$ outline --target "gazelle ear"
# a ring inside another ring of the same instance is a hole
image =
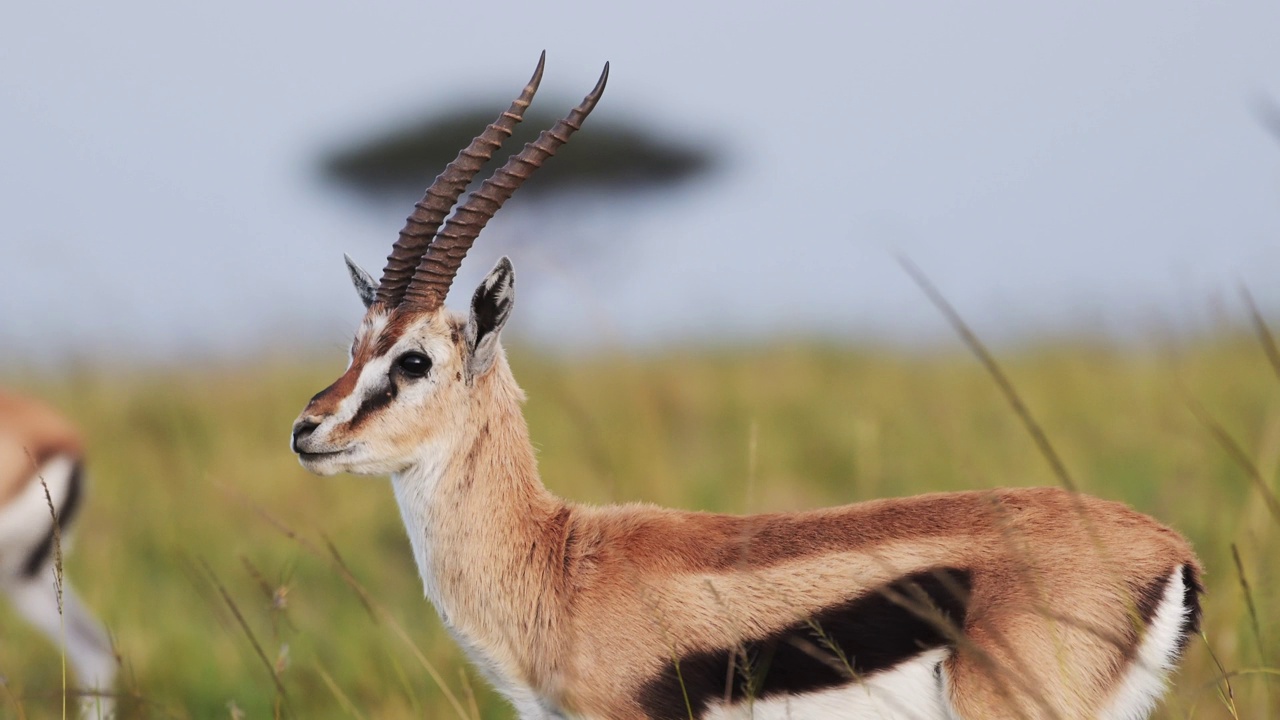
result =
[[[492,365],[498,354],[498,336],[514,305],[514,270],[508,257],[502,257],[476,290],[472,299],[470,316],[465,330],[469,353],[467,364],[468,376],[473,378],[484,374]]]
[[[362,268],[348,255],[344,253],[344,258],[352,281],[365,307],[370,307],[375,300],[378,284],[367,271]]]

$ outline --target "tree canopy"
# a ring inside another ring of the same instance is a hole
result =
[[[638,128],[591,118],[582,132],[575,135],[520,193],[527,196],[580,188],[610,190],[654,189],[674,185],[710,171],[718,161],[715,150],[679,141]],[[411,121],[391,131],[327,152],[321,161],[325,176],[374,199],[397,199],[420,192],[458,152],[495,117],[494,106],[466,106],[441,115]],[[553,125],[561,117],[530,109],[514,134],[490,163],[500,162],[537,136],[538,132]]]

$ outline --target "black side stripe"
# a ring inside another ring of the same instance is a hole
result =
[[[354,429],[359,427],[369,420],[380,410],[391,404],[398,394],[398,390],[394,382],[387,380],[384,384],[378,387],[366,397],[357,409],[350,422],[350,427]]]
[[[1158,609],[1160,603],[1163,599],[1172,573],[1163,573],[1158,578],[1137,590],[1136,595],[1136,610],[1144,628],[1149,627]]]
[[[689,653],[672,662],[643,686],[637,698],[647,717],[673,720],[702,717],[709,706],[728,697],[734,703],[753,698],[812,692],[843,685],[892,668],[928,650],[953,644],[951,638],[963,629],[970,586],[970,573],[964,569],[942,568],[909,575],[858,598],[825,608],[807,621],[798,622],[762,638],[746,641],[741,647]]]
[[[64,534],[76,516],[82,500],[83,488],[83,479],[82,464],[78,460],[73,467],[69,478],[67,494],[55,515],[57,529],[60,534]],[[35,577],[44,567],[53,553],[55,538],[55,525],[51,523],[48,532],[28,557],[21,570],[22,577],[30,579]]]

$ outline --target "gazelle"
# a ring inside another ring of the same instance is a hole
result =
[[[449,216],[464,189],[522,117],[542,77],[542,61],[522,94],[437,177],[403,228],[378,282],[347,258],[351,278],[366,308],[345,373],[311,399],[293,426],[291,446],[305,468],[317,473],[389,474],[424,587],[449,631],[524,718],[807,718],[1142,718],[1156,705],[1164,680],[1199,623],[1200,568],[1193,552],[1179,534],[1122,505],[1053,489],[1012,489],[888,499],[797,513],[731,516],[636,505],[592,507],[557,499],[541,483],[521,406],[523,399],[498,338],[515,302],[513,265],[503,257],[475,291],[467,316],[447,311],[443,300],[464,257],[486,223],[523,181],[577,131],[602,94],[609,68],[579,107],[512,158]]]
[[[74,425],[50,407],[34,399],[0,392],[0,586],[17,611],[59,646],[65,637],[65,650],[82,693],[81,710],[86,718],[110,717],[113,709],[110,697],[117,661],[108,635],[78,599],[66,579],[55,574],[59,543],[65,544],[69,527],[80,507],[84,492],[83,442]]]

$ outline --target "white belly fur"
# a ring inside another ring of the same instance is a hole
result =
[[[951,720],[953,716],[945,699],[943,685],[937,672],[937,666],[947,655],[947,649],[936,649],[924,653],[890,670],[875,674],[859,684],[852,684],[817,692],[783,697],[774,697],[712,709],[705,717],[709,720],[787,720],[811,719],[816,720],[866,719],[877,720]]]

